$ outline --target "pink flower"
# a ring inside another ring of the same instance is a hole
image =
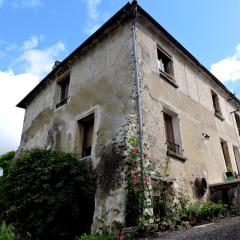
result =
[[[149,177],[145,176],[143,180],[144,180],[145,183],[148,183],[150,181]]]
[[[132,180],[133,182],[133,184],[137,184],[141,181],[140,180],[139,176],[133,176]]]
[[[153,181],[152,184],[155,186],[159,186],[160,184],[161,183],[157,181]]]
[[[140,149],[139,151],[139,147],[133,147],[132,151],[135,153],[139,153]]]
[[[120,233],[119,240],[126,240],[126,239],[123,233]]]

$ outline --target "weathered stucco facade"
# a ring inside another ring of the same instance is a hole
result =
[[[105,225],[111,225],[114,220],[124,223],[125,210],[124,167],[125,152],[128,137],[138,133],[137,104],[135,61],[133,51],[133,40],[132,21],[137,7],[138,12],[136,22],[136,58],[139,70],[141,106],[143,125],[143,137],[144,149],[159,165],[167,159],[169,163],[168,170],[169,175],[175,179],[176,185],[182,188],[192,199],[196,199],[194,192],[194,182],[196,178],[206,179],[208,185],[226,181],[225,173],[227,168],[222,149],[223,140],[227,145],[233,172],[238,173],[236,154],[240,142],[237,124],[234,112],[239,104],[238,100],[188,52],[141,8],[137,5],[128,3],[114,16],[83,44],[53,70],[42,82],[17,105],[26,109],[22,135],[19,151],[35,147],[48,148],[77,153],[81,157],[83,145],[81,138],[81,121],[90,115],[94,115],[94,122],[91,147],[91,154],[83,159],[90,159],[93,167],[97,171],[98,185],[95,200],[95,211],[91,230],[95,231]],[[169,136],[166,128],[166,116],[170,119],[174,140],[173,146],[165,143]],[[62,82],[66,76],[70,77],[64,102],[59,105],[59,97],[62,93]],[[218,106],[221,110],[221,116],[215,115],[216,107],[213,103],[213,91],[217,96]],[[159,61],[162,57],[167,68],[159,69]],[[171,63],[171,72],[168,71]]]
[[[194,182],[196,178],[205,178],[209,185],[226,181],[225,171],[227,170],[221,146],[221,139],[227,143],[233,171],[238,173],[237,160],[234,154],[233,147],[239,148],[239,135],[237,125],[234,114],[239,103],[215,82],[209,74],[202,70],[200,65],[193,61],[152,24],[143,18],[139,21],[137,34],[138,42],[138,51],[140,70],[142,78],[142,100],[144,131],[144,142],[152,158],[160,162],[169,157],[169,175],[175,177],[176,181],[191,198],[195,200],[194,187]],[[177,118],[177,124],[179,128],[179,139],[178,143],[182,149],[182,158],[167,155],[166,133],[164,125],[164,120],[163,113],[168,111]],[[159,71],[157,63],[157,47],[159,46],[165,50],[172,58],[174,73],[175,86],[170,83],[163,77],[159,76]],[[218,95],[222,118],[217,117],[215,114],[211,92],[212,90]]]

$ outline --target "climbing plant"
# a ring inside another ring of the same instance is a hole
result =
[[[165,165],[162,174],[157,168],[155,162],[148,158],[148,154],[144,151],[144,163],[143,176],[141,175],[140,162],[141,160],[138,137],[132,136],[128,142],[127,156],[126,167],[126,189],[127,193],[126,212],[126,225],[131,226],[137,225],[140,223],[155,222],[161,217],[160,214],[157,214],[157,210],[160,205],[164,205],[163,201],[166,199],[161,198],[162,193],[171,185],[171,181],[169,181],[167,177],[168,159],[165,159]],[[157,193],[160,198],[153,197]]]

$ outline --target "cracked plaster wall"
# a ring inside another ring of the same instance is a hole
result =
[[[92,230],[94,232],[100,231],[106,224],[111,225],[113,221],[124,223],[125,202],[124,178],[123,173],[127,136],[135,134],[136,129],[135,124],[136,120],[135,111],[135,87],[132,60],[132,46],[131,27],[129,23],[125,22],[103,39],[97,41],[84,55],[76,57],[70,66],[70,74],[69,96],[68,103],[56,109],[56,98],[55,93],[58,86],[56,82],[57,78],[51,79],[48,85],[37,94],[26,109],[21,142],[20,149],[28,149],[34,147],[50,148],[70,152],[76,152],[76,140],[79,136],[77,125],[78,118],[91,109],[95,110],[95,122],[94,131],[96,140],[93,147],[91,158],[97,177],[97,189],[95,199],[95,210],[93,219]]]
[[[142,100],[145,148],[149,153],[150,157],[158,162],[160,170],[166,159],[166,151],[167,149],[164,123],[163,118],[163,108],[167,108],[178,115],[179,120],[181,140],[184,151],[183,155],[187,158],[185,162],[174,158],[170,157],[168,172],[170,176],[176,179],[176,182],[191,199],[196,199],[193,189],[193,184],[196,177],[205,177],[209,185],[210,184],[226,181],[224,174],[226,168],[220,143],[220,137],[227,142],[233,170],[237,172],[237,168],[233,151],[233,145],[238,146],[240,141],[233,115],[229,113],[235,109],[233,102],[227,100],[229,97],[182,53],[166,39],[160,31],[155,29],[142,18],[139,21],[137,32],[137,46],[138,58],[142,88]],[[176,82],[179,87],[175,88],[159,75],[157,64],[157,44],[171,55],[173,59],[174,75]],[[218,94],[224,121],[220,120],[214,116],[211,94],[211,88]],[[210,136],[210,140],[204,140],[201,133],[206,133]]]

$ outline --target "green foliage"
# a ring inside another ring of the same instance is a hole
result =
[[[216,218],[224,217],[228,214],[228,210],[220,203],[215,203],[209,202],[200,204],[198,203],[189,203],[189,199],[179,190],[176,192],[173,185],[173,180],[169,178],[168,173],[169,158],[166,158],[162,163],[161,169],[156,166],[156,162],[149,159],[146,153],[144,153],[144,164],[143,175],[141,177],[139,139],[133,136],[129,140],[126,165],[126,189],[127,193],[126,212],[126,222],[127,226],[138,226],[138,232],[142,234],[149,230],[147,226],[151,223],[158,224],[158,228],[163,231],[166,230],[176,229],[182,226],[188,222],[193,224],[210,221]]]
[[[15,154],[15,151],[12,151],[8,152],[4,154],[0,155],[0,167],[3,168],[4,172],[4,174],[8,174],[7,173],[9,166],[10,166]]]
[[[141,179],[140,169],[139,168],[140,164],[139,161],[139,157],[140,151],[138,145],[138,141],[136,137],[132,137],[129,139],[128,156],[126,163],[126,184],[127,197],[126,206],[126,225],[129,226],[136,226],[142,214],[142,206],[145,199],[144,190]]]
[[[171,184],[167,179],[168,159],[164,163],[164,173],[161,174],[157,169],[155,162],[149,159],[147,153],[143,153],[144,158],[143,161],[144,169],[140,169],[141,164],[141,160],[139,144],[138,138],[134,136],[131,136],[128,142],[128,146],[126,166],[126,189],[127,193],[126,212],[126,222],[127,226],[134,226],[138,225],[139,229],[144,228],[144,224],[149,223],[153,221],[159,220],[160,215],[156,216],[153,211],[153,210],[159,206],[155,206],[155,201],[153,197],[153,191],[159,193],[161,196],[164,191],[169,188]],[[161,205],[165,205],[165,199],[159,199],[158,203]],[[141,174],[142,171],[143,177]]]
[[[1,199],[4,199],[4,193],[1,189],[1,187],[3,184],[8,173],[9,169],[11,165],[14,160],[15,151],[11,151],[4,154],[0,155],[0,166],[3,170],[4,177],[0,177],[0,221],[3,221],[2,214],[6,208],[6,204],[4,200]]]
[[[117,239],[109,235],[87,235],[85,234],[81,236],[79,240],[114,240]]]
[[[221,203],[205,202],[207,203],[198,204],[200,203],[192,203],[188,205],[186,209],[183,210],[182,215],[183,218],[188,220],[194,224],[211,221],[216,218],[219,218],[227,216],[229,212],[227,208]]]
[[[47,150],[35,149],[23,152],[19,158],[12,162],[7,175],[2,177],[1,194],[1,200],[6,204],[4,216],[7,222],[12,223],[19,234],[24,234],[29,233],[33,239],[71,239],[85,232],[89,232],[93,214],[94,206],[94,179],[91,171],[84,161],[79,161],[74,155]]]
[[[2,225],[1,223],[0,230],[0,240],[14,240],[15,238],[15,236],[12,225],[6,225],[4,222]]]

